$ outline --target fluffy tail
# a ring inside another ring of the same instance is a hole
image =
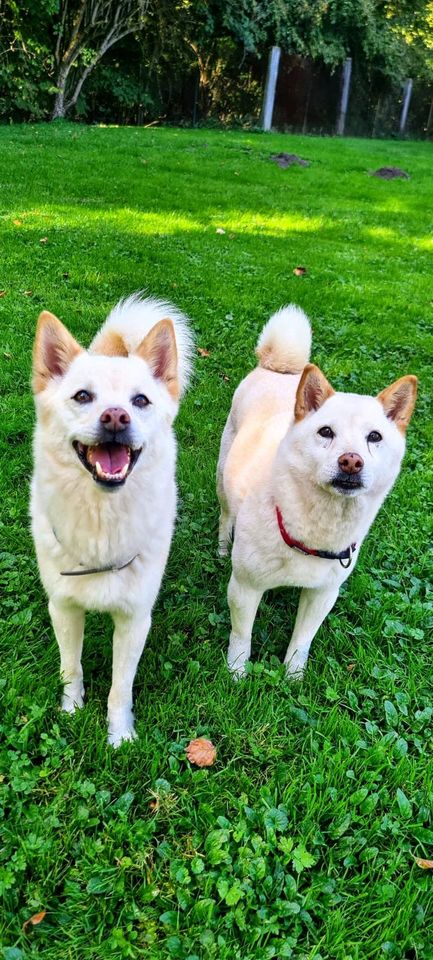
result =
[[[178,356],[178,374],[181,394],[186,390],[191,374],[194,342],[187,317],[169,302],[149,297],[144,297],[140,291],[125,299],[120,301],[113,309],[89,348],[92,353],[115,355],[126,355],[135,351],[148,332],[161,320],[169,318],[174,324]]]
[[[261,332],[256,349],[256,354],[259,360],[259,366],[276,372],[296,374],[301,372],[309,360],[310,355],[312,334],[309,320],[303,310],[294,304],[289,304],[273,314]]]

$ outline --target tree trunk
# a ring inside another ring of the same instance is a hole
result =
[[[57,90],[54,103],[52,115],[52,120],[65,118],[66,111],[65,106],[65,94],[67,77],[69,71],[61,70],[59,73],[56,84]]]

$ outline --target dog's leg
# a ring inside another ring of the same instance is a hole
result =
[[[230,414],[224,429],[221,441],[219,457],[217,469],[217,493],[220,505],[219,532],[219,555],[222,557],[228,555],[228,548],[232,535],[234,523],[234,518],[231,514],[225,491],[224,482],[224,470],[227,457],[235,436],[236,432],[233,425],[231,414]]]
[[[238,581],[233,573],[228,588],[228,600],[230,611],[232,628],[227,657],[228,669],[238,678],[244,676],[246,663],[250,657],[251,647],[251,635],[256,614],[262,595],[262,591],[253,590],[249,585]]]
[[[287,674],[301,679],[308,657],[311,643],[322,622],[335,604],[339,591],[335,586],[331,588],[319,589],[304,588],[301,592],[297,615],[293,633],[284,661],[287,667]]]
[[[234,521],[227,508],[221,502],[221,511],[219,519],[219,556],[223,557],[228,555],[228,549],[232,536]]]
[[[112,683],[108,699],[108,742],[117,748],[123,740],[131,740],[135,738],[134,719],[132,708],[132,688],[138,664],[145,645],[151,622],[150,614],[139,617],[129,617],[117,612],[113,617],[115,626],[113,640],[113,660]]]
[[[65,686],[60,708],[69,713],[73,713],[77,707],[82,707],[84,691],[81,658],[84,630],[84,610],[78,607],[66,605],[59,605],[50,600],[49,605],[49,611],[60,654],[60,669],[62,680]]]

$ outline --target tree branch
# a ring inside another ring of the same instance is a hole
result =
[[[79,0],[78,8],[72,16],[70,35],[67,41],[65,37],[69,14],[71,0],[63,0],[60,29],[56,46],[56,60],[58,68],[57,85],[62,92],[56,99],[54,116],[65,115],[76,103],[84,83],[94,68],[109,49],[138,28],[142,17],[148,8],[150,0]],[[65,100],[64,96],[70,69],[85,49],[95,46],[97,49],[90,62],[83,68],[72,94]],[[62,53],[62,42],[66,43]]]

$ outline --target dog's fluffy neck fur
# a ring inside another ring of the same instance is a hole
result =
[[[117,490],[108,490],[97,484],[89,474],[80,477],[78,473],[85,470],[77,463],[77,467],[62,470],[63,480],[61,493],[56,482],[61,464],[61,452],[52,448],[39,452],[37,432],[35,438],[35,460],[38,482],[35,492],[41,510],[63,550],[75,562],[92,567],[125,562],[138,551],[152,550],[153,534],[157,534],[157,511],[148,509],[148,505],[164,500],[168,487],[172,488],[176,453],[172,430],[167,426],[166,437],[155,440],[150,448],[143,450],[138,463],[125,485]],[[140,514],[134,525],[121,521],[129,516],[138,498],[140,502]],[[143,477],[147,495],[143,497]],[[143,527],[147,533],[143,540]]]
[[[379,508],[381,500],[376,500],[362,494],[355,497],[338,496],[313,484],[306,485],[305,475],[298,475],[295,467],[288,464],[287,455],[282,444],[277,451],[271,470],[269,499],[275,513],[275,505],[279,506],[289,533],[310,548],[338,552],[345,549],[352,542],[359,544],[364,538]]]

